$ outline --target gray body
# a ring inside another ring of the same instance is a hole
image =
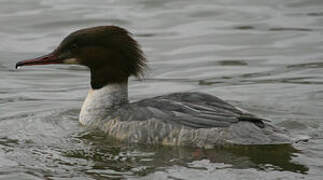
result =
[[[116,84],[104,87],[99,90],[90,90],[89,94],[83,105],[80,117],[80,122],[85,125],[91,127],[98,128],[105,132],[110,136],[117,138],[119,140],[131,143],[156,144],[210,148],[235,144],[240,145],[281,144],[287,144],[291,143],[291,139],[286,131],[270,124],[264,120],[243,112],[235,107],[216,97],[208,94],[194,92],[180,93],[175,93],[142,100],[133,103],[129,103],[125,100],[127,96],[126,84]]]

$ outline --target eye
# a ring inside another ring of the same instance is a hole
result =
[[[78,44],[74,43],[71,45],[71,49],[75,49],[78,48]]]

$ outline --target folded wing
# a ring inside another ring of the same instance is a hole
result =
[[[111,115],[117,117],[122,121],[142,121],[152,119],[156,119],[168,123],[172,123],[189,127],[194,128],[228,127],[229,126],[240,121],[251,121],[259,127],[264,127],[263,119],[258,118],[250,114],[244,113],[233,106],[214,96],[202,93],[174,93],[171,94],[143,100],[125,105],[112,113]]]

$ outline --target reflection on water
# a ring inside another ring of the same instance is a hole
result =
[[[0,0],[0,179],[126,179],[302,179],[321,179],[323,163],[323,123],[322,119],[323,97],[323,43],[322,39],[323,25],[322,0],[219,0],[215,1],[203,0],[198,1],[132,0],[83,1],[77,0]],[[86,68],[77,66],[54,66],[32,67],[14,70],[14,64],[19,60],[38,56],[53,50],[66,35],[75,30],[86,27],[107,24],[120,25],[130,30],[142,46],[151,66],[144,80],[130,79],[129,96],[132,101],[168,93],[182,91],[196,91],[209,93],[227,100],[233,104],[267,119],[271,119],[274,124],[287,128],[294,135],[310,135],[313,139],[306,143],[299,143],[292,146],[266,146],[223,148],[211,150],[122,144],[97,132],[87,130],[78,123],[79,110],[89,87],[89,73]]]
[[[226,164],[227,167],[240,169],[251,168],[262,170],[270,169],[280,171],[290,171],[292,172],[306,174],[308,170],[306,166],[298,163],[292,162],[292,157],[296,157],[300,151],[288,145],[268,146],[238,146],[230,148],[222,148],[209,150],[189,148],[179,147],[165,147],[155,146],[151,147],[136,145],[138,146],[125,144],[111,143],[113,140],[92,134],[87,134],[81,138],[85,140],[92,145],[88,150],[80,149],[75,149],[64,152],[64,156],[83,159],[91,159],[93,161],[93,166],[89,174],[99,176],[102,171],[112,176],[122,172],[143,176],[160,169],[176,165],[187,167],[190,167],[190,162],[207,159],[210,163],[221,164]],[[99,170],[100,173],[95,174],[93,169]],[[104,143],[102,145],[103,139],[105,139]],[[111,172],[111,169],[115,171],[117,172]]]

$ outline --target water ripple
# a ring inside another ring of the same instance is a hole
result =
[[[242,179],[320,179],[323,155],[322,104],[323,93],[322,68],[323,46],[322,35],[323,25],[322,0],[271,0],[194,1],[136,0],[132,1],[120,0],[94,1],[76,0],[32,0],[28,1],[2,0],[0,4],[0,87],[0,179],[141,179],[212,179]],[[283,146],[204,150],[200,149],[138,146],[121,143],[98,132],[87,129],[78,124],[78,116],[82,102],[89,88],[89,73],[86,68],[78,66],[58,66],[30,67],[17,70],[13,70],[16,61],[27,58],[39,56],[55,49],[60,40],[72,31],[85,27],[110,24],[119,25],[129,29],[142,46],[149,60],[150,70],[143,81],[131,79],[129,91],[130,101],[178,91],[201,91],[227,99],[233,104],[270,119],[275,123],[288,129],[294,134],[310,135],[314,138],[310,142],[297,144],[296,148]]]

